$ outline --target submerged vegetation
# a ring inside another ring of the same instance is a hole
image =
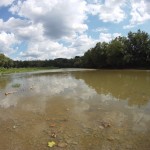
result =
[[[150,35],[143,31],[139,30],[136,32],[129,32],[127,36],[128,37],[122,37],[120,36],[114,39],[108,43],[104,42],[100,42],[96,44],[96,46],[92,48],[85,52],[83,56],[75,56],[77,57],[71,59],[59,58],[52,60],[43,60],[21,61],[14,61],[10,59],[2,54],[0,54],[0,67],[9,68],[25,68],[32,67],[30,68],[37,67],[50,67],[52,66],[62,68],[115,68],[150,68]]]
[[[19,83],[15,83],[11,85],[13,86],[11,87],[16,88],[18,88],[22,85]]]

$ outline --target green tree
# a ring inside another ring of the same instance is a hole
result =
[[[78,68],[82,67],[82,57],[78,56],[74,56],[76,57],[73,59],[73,67]],[[71,61],[71,60],[70,59],[70,61]]]
[[[122,67],[124,64],[124,43],[121,38],[117,38],[113,40],[112,40],[108,46],[107,51],[107,62],[108,66],[115,67]]]
[[[12,60],[4,55],[5,54],[0,54],[0,67],[8,68],[13,67],[13,60]]]
[[[148,33],[144,32],[145,31],[138,30],[137,33],[129,32],[128,34],[128,38],[127,38],[125,51],[130,57],[130,64],[134,66],[141,66],[145,65],[148,60],[149,60],[150,56],[150,39]]]
[[[88,50],[87,52],[85,52],[83,57],[82,58],[82,62],[84,67],[91,68],[95,67],[94,66],[93,62],[92,61],[91,53],[92,49]]]
[[[100,43],[97,43],[95,47],[92,49],[91,54],[91,58],[93,63],[96,68],[101,68],[106,66],[108,64],[106,63],[107,57],[107,51],[108,43],[102,42],[104,43],[98,42]]]

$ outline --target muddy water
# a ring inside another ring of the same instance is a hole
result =
[[[73,150],[150,150],[150,71],[118,70],[109,71],[111,70],[71,70],[67,69],[65,70],[54,70],[50,72],[44,72],[4,75],[0,77],[0,150],[46,150],[51,149],[58,150],[60,149]],[[51,148],[46,145],[50,141],[54,141],[57,145]],[[21,85],[17,87],[14,86],[18,84]]]

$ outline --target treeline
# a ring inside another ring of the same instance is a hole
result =
[[[71,59],[61,58],[57,58],[53,60],[35,60],[23,61],[19,60],[15,61],[7,57],[4,54],[0,54],[0,67],[7,68],[19,68],[36,67],[54,67],[63,68],[76,67],[80,67],[78,63],[77,63],[79,58],[80,59],[82,57],[76,56],[75,58]]]
[[[102,42],[97,43],[95,47],[93,48],[92,48],[85,53],[82,59],[83,59],[83,62],[84,66],[94,68],[129,68],[127,67],[133,68],[146,67],[150,67],[150,37],[148,33],[139,30],[135,33],[131,32],[129,32],[127,37],[118,37],[113,40],[109,43],[104,43],[106,42],[100,43]]]
[[[86,52],[85,52],[83,56],[75,56],[77,57],[71,59],[59,58],[52,60],[46,60],[40,61],[42,60],[30,61],[14,61],[6,57],[2,54],[0,56],[0,66],[3,67],[9,68],[10,67],[20,68],[25,67],[50,67],[50,66],[62,68],[150,68],[150,35],[143,31],[139,30],[136,32],[129,32],[127,36],[128,37],[122,37],[120,36],[114,39],[110,42],[108,43],[104,42],[100,43],[102,42],[97,43],[95,47],[90,49]]]

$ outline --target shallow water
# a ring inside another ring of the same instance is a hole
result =
[[[15,74],[0,76],[0,150],[46,150],[50,149],[85,150],[149,150],[150,148],[150,71],[124,70],[92,70],[65,69],[61,70],[55,70],[43,72]],[[61,148],[56,145],[52,148],[48,148],[47,144],[49,141],[53,141],[57,143],[64,143],[68,144],[65,148]],[[12,87],[16,84],[20,84],[20,87]],[[10,94],[6,95],[4,94],[10,92]],[[52,137],[54,133],[56,137]]]

